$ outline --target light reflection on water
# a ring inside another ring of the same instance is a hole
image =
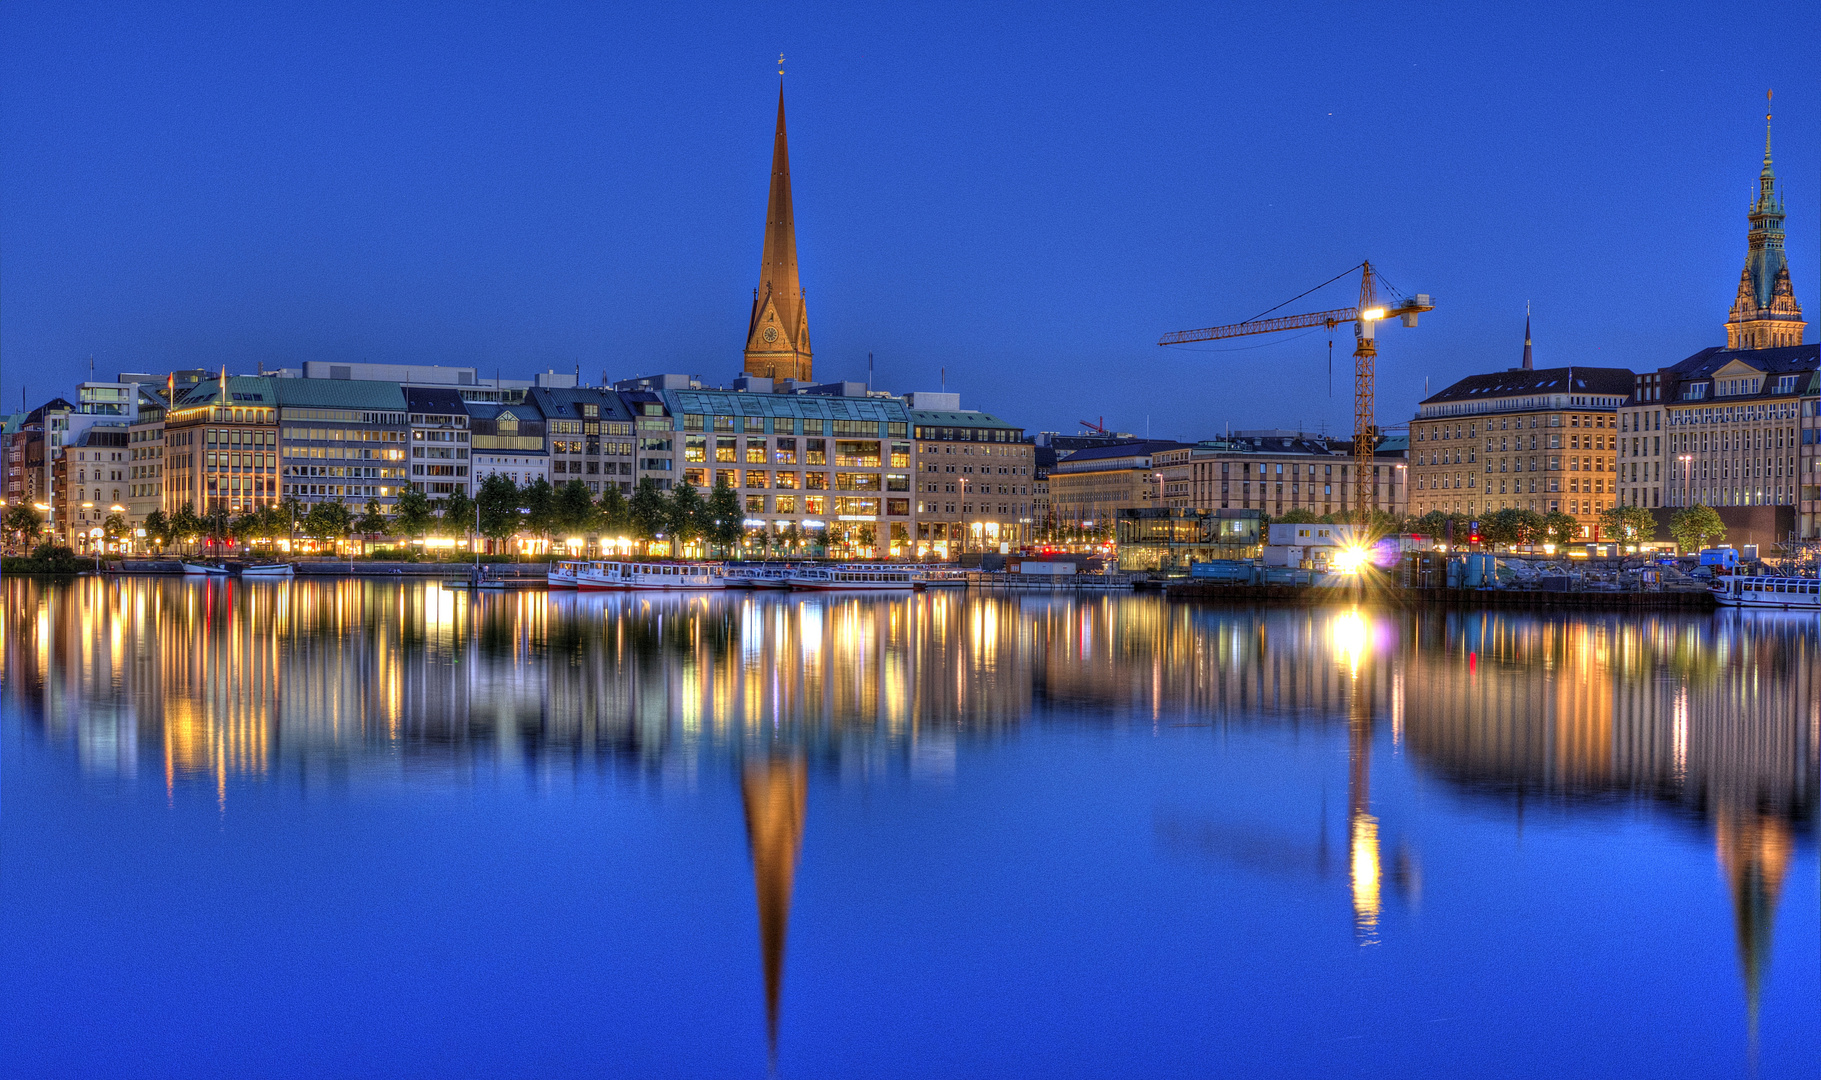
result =
[[[813,785],[864,786],[889,776],[950,783],[966,749],[1063,730],[1228,738],[1334,736],[1346,747],[1344,852],[1330,853],[1325,822],[1314,845],[1222,820],[1160,811],[1155,830],[1161,850],[1202,854],[1224,865],[1325,876],[1338,860],[1359,946],[1382,944],[1387,902],[1416,906],[1422,893],[1423,853],[1374,797],[1373,780],[1395,764],[1485,813],[1587,815],[1618,804],[1703,829],[1729,894],[1750,1040],[1754,1045],[1779,905],[1799,843],[1811,858],[1821,713],[1817,622],[1811,617],[1745,613],[1648,619],[1326,609],[1250,611],[1170,604],[1154,597],[985,596],[945,590],[905,597],[744,594],[469,594],[420,583],[82,580],[69,586],[7,581],[0,659],[8,726],[68,755],[90,779],[160,785],[168,800],[208,797],[227,815],[243,792],[323,774],[445,786],[512,771],[645,777],[688,792],[724,763],[737,771],[753,873],[768,1043],[776,1054],[787,932]]]

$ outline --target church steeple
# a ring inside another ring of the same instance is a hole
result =
[[[1748,254],[1736,297],[1726,323],[1729,349],[1757,349],[1800,345],[1806,325],[1794,298],[1784,250],[1784,205],[1776,186],[1771,155],[1771,115],[1767,109],[1765,153],[1760,174],[1758,193],[1749,210]]]
[[[1531,329],[1531,318],[1528,304],[1527,303],[1526,324],[1522,358],[1522,370],[1533,370],[1533,359]]]
[[[769,378],[811,380],[812,358],[805,309],[798,273],[787,142],[783,88],[780,82],[773,156],[759,286],[755,291],[745,350],[744,374]]]

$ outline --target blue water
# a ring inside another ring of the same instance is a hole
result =
[[[1747,1076],[1814,1076],[1821,1010],[1815,831],[1821,630],[1813,617],[1747,612],[1638,619],[1197,607],[1146,597],[1075,600],[933,592],[910,597],[463,595],[420,584],[6,581],[0,677],[0,1063],[17,1077],[622,1076]]]

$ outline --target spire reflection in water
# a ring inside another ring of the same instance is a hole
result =
[[[769,757],[742,769],[742,794],[757,898],[769,1057],[775,1062],[778,1038],[779,1008],[788,926],[797,862],[801,848],[806,802],[807,775],[803,758]]]

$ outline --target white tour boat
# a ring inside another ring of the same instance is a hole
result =
[[[620,561],[604,561],[594,564],[580,579],[584,588],[626,589],[638,591],[673,590],[719,590],[727,588],[722,564],[707,562]]]
[[[728,588],[773,589],[782,590],[790,588],[790,578],[797,568],[768,564],[747,564],[726,567],[724,574]]]
[[[1821,610],[1821,579],[1747,576],[1729,576],[1717,580],[1710,588],[1721,606],[1738,607]]]
[[[593,561],[580,564],[576,574],[576,588],[580,591],[624,591],[627,587],[612,563]]]
[[[793,589],[817,591],[909,591],[922,589],[924,585],[921,571],[917,568],[901,566],[857,565],[795,568],[788,580]]]
[[[551,589],[574,589],[579,587],[579,574],[590,564],[579,561],[560,561],[552,564],[547,576],[547,586]]]

